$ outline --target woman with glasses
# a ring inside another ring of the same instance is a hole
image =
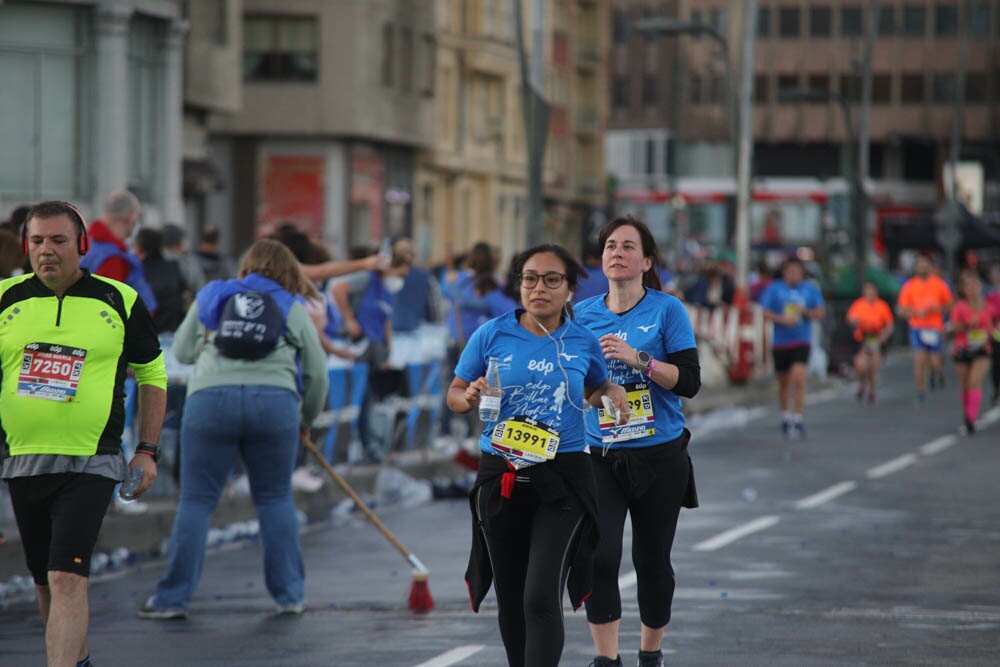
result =
[[[523,306],[485,323],[472,335],[460,358],[447,397],[449,409],[462,414],[478,407],[481,394],[490,388],[485,376],[489,360],[497,360],[503,393],[497,421],[487,423],[479,440],[482,454],[478,476],[470,497],[473,519],[473,547],[466,576],[473,608],[477,611],[491,584],[495,587],[501,636],[510,666],[557,666],[563,649],[562,590],[567,585],[575,609],[590,591],[590,556],[595,545],[596,503],[590,457],[585,451],[584,410],[607,399],[624,414],[628,407],[623,389],[609,382],[597,337],[570,318],[569,303],[582,270],[565,248],[543,244],[516,256],[513,265]]]
[[[644,222],[629,217],[612,219],[600,233],[603,269],[610,283],[608,292],[577,304],[578,321],[598,335],[611,380],[625,388],[631,409],[627,424],[620,426],[602,410],[587,415],[587,440],[593,461],[598,493],[600,542],[594,558],[594,591],[585,605],[597,656],[591,664],[595,667],[620,666],[619,643],[621,600],[618,580],[626,512],[632,521],[632,559],[636,574],[641,625],[639,667],[662,665],[661,641],[670,615],[675,584],[670,555],[680,508],[698,506],[687,445],[691,434],[686,428],[680,397],[693,397],[700,389],[700,370],[694,333],[686,311],[678,299],[661,292],[655,264],[658,253],[654,238]]]

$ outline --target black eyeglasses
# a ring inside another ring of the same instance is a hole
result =
[[[561,286],[566,278],[566,274],[555,272],[549,272],[542,275],[532,273],[520,274],[519,279],[521,286],[530,289],[534,288],[537,284],[540,277],[546,288],[555,289]]]

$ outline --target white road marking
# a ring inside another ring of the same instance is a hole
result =
[[[956,435],[946,435],[931,441],[925,444],[920,447],[920,452],[926,456],[930,456],[941,452],[957,443],[958,439]]]
[[[806,395],[806,405],[813,406],[835,399],[843,395],[845,395],[841,387],[833,387]]]
[[[746,536],[773,526],[780,521],[779,517],[775,515],[764,516],[732,529],[723,532],[713,537],[694,545],[693,550],[698,551],[713,551],[725,546]]]
[[[448,667],[457,663],[477,653],[486,647],[483,645],[466,645],[457,647],[431,659],[414,666],[417,667]]]
[[[620,590],[624,590],[636,585],[637,581],[637,574],[634,570],[628,573],[620,576],[618,581]]]
[[[901,456],[869,469],[866,474],[869,479],[878,479],[902,470],[915,463],[918,459],[916,454],[910,453]]]
[[[980,420],[980,426],[988,426],[1000,420],[1000,405],[990,410],[983,415]]]
[[[801,499],[795,503],[795,508],[799,510],[812,509],[854,490],[857,488],[857,483],[853,481],[844,481],[817,493]]]

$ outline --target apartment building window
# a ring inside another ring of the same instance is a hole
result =
[[[921,73],[919,74],[904,74],[901,78],[901,93],[900,98],[902,104],[922,104],[925,100],[925,76]]]
[[[612,82],[612,106],[616,108],[626,108],[628,105],[628,78],[621,76],[615,76]]]
[[[831,9],[828,7],[820,6],[818,7],[812,7],[809,11],[810,37],[829,37],[831,34]]]
[[[227,45],[229,40],[229,29],[228,6],[227,0],[213,0],[212,11],[212,20],[211,32],[214,44],[221,46]]]
[[[903,6],[902,31],[903,35],[909,37],[923,37],[926,29],[926,8],[922,5],[916,5],[908,4]]]
[[[758,9],[757,28],[757,37],[762,38],[770,37],[771,33],[771,9],[767,7],[761,7]]]
[[[433,97],[435,89],[436,55],[436,41],[434,36],[430,34],[426,34],[421,37],[422,51],[420,57],[421,67],[419,68],[422,84],[421,82],[420,93],[426,97]]]
[[[656,77],[647,75],[643,77],[642,88],[642,102],[644,106],[655,106],[658,101],[658,87]]]
[[[889,74],[876,74],[872,76],[871,104],[882,105],[890,104],[892,100],[892,76]]]
[[[796,38],[800,36],[801,13],[799,8],[783,7],[779,9],[779,36],[783,38]]]
[[[709,10],[709,22],[711,26],[721,34],[726,34],[726,14],[724,10],[717,8]]]
[[[623,44],[628,41],[629,31],[629,17],[623,10],[615,10],[613,14],[613,42],[616,44]]]
[[[383,47],[381,72],[382,84],[387,87],[394,86],[394,79],[396,58],[395,39],[395,31],[394,26],[390,23],[385,23],[382,29],[382,43]]]
[[[766,75],[757,74],[759,75],[755,75],[754,84],[754,103],[760,105],[767,104],[770,100],[770,78]]]
[[[942,37],[952,37],[956,35],[958,30],[958,12],[957,5],[950,3],[937,3],[934,8],[934,26],[935,36]]]
[[[712,76],[709,80],[710,88],[708,92],[708,102],[712,104],[720,104],[725,102],[726,96],[726,91],[725,78],[722,76]]]
[[[890,36],[896,34],[895,15],[895,7],[890,5],[882,5],[879,9],[877,32],[879,36]]]
[[[689,92],[691,104],[700,104],[704,101],[702,91],[702,78],[696,74],[692,74],[689,83]]]
[[[860,75],[850,74],[840,75],[840,94],[847,102],[859,102],[862,82]]]
[[[934,104],[945,105],[954,103],[956,90],[956,81],[954,73],[937,73],[932,75],[932,101]]]
[[[143,16],[136,16],[131,20],[128,38],[128,62],[127,67],[129,102],[128,123],[129,180],[132,185],[141,188],[145,199],[157,200],[162,193],[156,191],[161,170],[159,157],[162,149],[165,92],[163,46],[166,30],[166,22]]]
[[[808,90],[813,91],[817,91],[826,93],[831,91],[829,75],[823,74],[814,74],[808,76]]]
[[[860,7],[856,6],[841,7],[841,33],[843,36],[854,37],[862,35],[863,11]]]
[[[7,94],[0,106],[0,141],[6,159],[0,161],[0,192],[24,200],[39,200],[45,197],[73,198],[89,196],[91,155],[90,144],[94,84],[91,79],[93,46],[88,41],[89,11],[66,6],[8,3],[0,6],[0,73],[7,91],[17,91],[17,95]]]
[[[313,17],[270,16],[248,15],[244,17],[244,81],[316,81],[318,72],[317,35],[317,20]]]
[[[969,30],[971,35],[976,36],[986,36],[990,34],[992,21],[992,8],[988,2],[974,2],[970,8],[969,23]]]
[[[800,90],[799,76],[795,74],[778,75],[778,94],[781,95],[783,91]]]
[[[971,73],[967,75],[965,83],[965,100],[967,104],[986,104],[988,96],[988,76],[984,73]]]
[[[413,40],[412,29],[405,27],[401,28],[400,43],[401,54],[400,69],[401,89],[405,92],[411,91],[412,87],[412,76],[414,61]]]

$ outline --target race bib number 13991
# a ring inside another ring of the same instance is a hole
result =
[[[86,349],[45,343],[30,343],[24,347],[18,381],[17,395],[19,396],[64,402],[70,402],[75,399],[86,356]]]

